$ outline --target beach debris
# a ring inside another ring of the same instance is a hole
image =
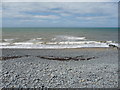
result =
[[[85,79],[81,79],[80,82],[85,82]]]
[[[81,56],[72,57],[68,57],[64,56],[66,57],[53,56],[35,56],[42,59],[54,60],[65,61],[72,60],[76,61],[83,60],[89,60],[98,58],[94,56],[90,57],[85,56],[81,55]],[[8,56],[2,57],[4,56],[0,57],[0,60],[4,60],[13,59],[25,57],[28,57],[32,55],[25,55],[23,56]]]
[[[109,47],[116,48],[120,48],[118,46],[111,44],[109,44]]]
[[[70,57],[62,57],[50,56],[36,56],[39,58],[51,60],[55,60],[64,61],[73,60],[77,61],[82,60],[89,60],[97,58],[98,57],[91,56],[93,57],[88,57],[81,55],[82,56]]]
[[[10,56],[8,57],[0,57],[0,60],[6,60],[10,59],[21,58],[23,56]]]
[[[8,56],[2,57],[4,56],[0,57],[0,60],[4,60],[13,59],[25,57],[29,57],[31,55],[27,55],[23,56]]]

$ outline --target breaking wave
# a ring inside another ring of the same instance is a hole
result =
[[[118,43],[117,43],[113,41],[92,41],[85,38],[87,37],[83,37],[69,36],[59,35],[58,36],[51,38],[51,40],[49,41],[45,41],[45,39],[38,37],[40,38],[33,38],[26,41],[23,41],[19,42],[14,40],[16,39],[3,39],[3,42],[0,42],[0,48],[4,48],[3,49],[7,48],[11,49],[9,48],[16,49],[56,49],[71,48],[88,48],[92,47],[90,48],[97,47],[110,47],[112,45],[116,47],[118,47]]]

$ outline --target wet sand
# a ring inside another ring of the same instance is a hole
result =
[[[29,50],[15,49],[3,49],[2,52],[2,57],[0,61],[2,66],[2,71],[0,74],[0,79],[2,82],[0,85],[1,88],[5,87],[6,88],[16,87],[17,88],[31,88],[36,87],[36,88],[40,87],[53,88],[117,88],[118,86],[118,50],[115,48],[84,48],[80,49],[71,49],[47,50],[41,49],[37,50],[33,49]],[[81,58],[77,60],[72,60],[75,58],[81,56],[86,59],[85,60],[81,60]],[[68,60],[62,60],[64,58],[71,58]],[[52,55],[52,58],[56,58],[55,60],[51,59],[49,59]],[[95,57],[88,60],[85,58],[90,58],[91,57]],[[46,58],[40,58],[42,57],[48,57]],[[58,57],[60,60],[57,60]]]

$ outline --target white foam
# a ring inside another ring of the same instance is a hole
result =
[[[0,43],[0,47],[1,46],[9,45],[11,43],[5,43],[7,42],[3,43],[4,42]]]
[[[112,41],[105,41],[108,43],[112,43]]]
[[[16,39],[2,39],[7,42],[15,40]]]
[[[37,38],[35,39],[42,40],[42,38],[41,38]]]
[[[12,44],[19,45],[30,45],[34,43],[26,42],[16,42],[18,43],[14,43]]]
[[[81,37],[69,36],[59,35],[61,36],[56,36],[56,38],[51,39],[54,40],[58,40],[56,39],[67,40],[86,40],[86,37]]]
[[[58,42],[47,42],[45,43],[49,45],[50,44],[55,44],[55,45],[60,43]]]
[[[1,48],[21,48],[25,49],[23,48],[30,49],[54,49],[67,48],[83,48],[87,47],[85,48],[90,47],[108,47],[110,46],[104,43],[103,45],[103,43],[101,44],[83,44],[69,45],[66,44],[62,45],[50,45],[42,44],[38,44],[34,45],[36,44],[26,43],[18,43],[20,44],[17,43],[16,45],[12,46],[4,46]]]
[[[45,44],[64,44],[62,45],[67,44],[65,45],[69,44],[67,45],[73,44],[71,45],[76,44],[91,44],[89,43],[93,44],[97,43],[95,44],[102,44],[100,42],[94,41],[63,41],[65,42],[61,41],[63,42],[48,42]]]
[[[41,41],[34,43],[35,44],[43,44],[45,42],[39,42]]]
[[[64,35],[64,39],[65,38],[69,40],[84,40],[86,38],[84,37],[70,37],[66,36],[66,38]]]
[[[68,42],[70,41],[66,41],[64,42],[39,42],[35,43],[29,42],[20,42],[12,43],[12,45],[9,44],[11,43],[0,43],[1,47],[0,48],[14,48],[29,49],[54,49],[69,48],[87,48],[90,47],[88,48],[92,47],[90,48],[97,47],[109,47],[109,45],[114,45],[118,47],[118,44],[117,43],[113,43],[105,41],[107,42],[105,43],[106,42],[92,41],[81,41],[75,42],[77,41]]]
[[[35,39],[31,39],[25,42],[32,43],[36,44],[37,42],[37,44],[44,43],[40,40],[43,38],[33,38]]]

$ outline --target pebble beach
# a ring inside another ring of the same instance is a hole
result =
[[[37,88],[41,87],[48,88],[117,88],[118,86],[118,49],[114,48],[82,48],[80,49],[57,49],[53,50],[47,49],[27,49],[3,49],[2,52],[2,56],[0,60],[2,68],[1,72],[0,73],[0,79],[2,82],[0,85],[1,88]]]

